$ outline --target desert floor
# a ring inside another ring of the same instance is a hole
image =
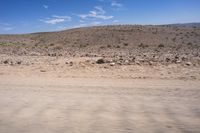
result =
[[[44,64],[40,63],[16,66],[8,65],[0,65],[0,132],[3,133],[95,133],[145,133],[200,133],[200,90],[199,69],[189,75],[181,75],[184,72],[178,72],[179,69],[172,68],[180,74],[177,78],[171,73],[164,71],[166,69],[158,67],[149,69],[141,70],[141,66],[131,66],[136,70],[142,71],[129,71],[130,69],[120,66],[121,68],[113,67],[114,71],[109,71],[111,66],[96,69],[96,65],[88,67],[88,61],[85,63],[80,63],[81,69],[78,65],[73,68],[70,66],[62,66],[62,62],[51,64]],[[184,70],[192,71],[196,69],[184,68]],[[81,72],[77,70],[82,70]]]

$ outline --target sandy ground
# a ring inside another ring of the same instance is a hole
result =
[[[123,133],[187,133],[200,133],[200,82],[197,80],[173,80],[151,79],[128,79],[94,78],[54,78],[47,76],[33,76],[26,77],[15,75],[0,75],[0,132],[3,133],[95,133]]]
[[[166,66],[160,65],[145,66],[141,65],[121,65],[111,66],[108,64],[99,65],[95,63],[96,58],[73,58],[55,57],[51,58],[47,57],[27,56],[1,56],[0,73],[0,133],[99,133],[163,133],[200,133],[200,68],[193,66],[182,66],[178,64],[174,64]],[[10,64],[6,64],[4,60],[9,60]],[[21,64],[16,63],[21,60]],[[73,62],[71,66],[70,62]]]

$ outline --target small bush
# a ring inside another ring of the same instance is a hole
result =
[[[107,45],[108,48],[111,48],[111,45]]]
[[[0,41],[0,45],[3,45],[2,41],[1,43]]]
[[[57,46],[53,49],[57,50],[61,50],[63,48],[61,46]]]
[[[54,46],[56,44],[51,43],[50,46]]]
[[[117,44],[116,48],[120,48],[119,44],[118,46]]]
[[[100,49],[104,49],[105,47],[104,46],[100,46]]]
[[[86,47],[86,45],[80,44],[80,48],[82,48]]]
[[[158,46],[159,48],[163,48],[165,46],[163,44],[159,44]]]
[[[176,40],[176,38],[172,38],[172,41],[175,42]]]
[[[122,45],[127,46],[128,46],[128,43],[125,43]]]
[[[149,46],[142,43],[139,45],[139,47],[144,48],[149,47]]]
[[[104,64],[105,63],[104,59],[100,59],[95,62],[98,64]]]

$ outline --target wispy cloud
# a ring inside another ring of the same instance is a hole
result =
[[[57,28],[60,30],[64,30],[69,29],[65,26],[58,26]]]
[[[111,2],[111,6],[116,7],[122,7],[123,5],[123,4],[116,1],[117,0],[112,0]]]
[[[6,26],[10,26],[10,24],[8,23],[1,23],[0,21],[0,25]]]
[[[56,18],[52,19],[44,21],[45,23],[50,24],[55,24],[60,23],[65,21],[65,19],[59,19]]]
[[[5,31],[9,31],[15,29],[12,27],[4,27],[3,30]]]
[[[85,27],[90,26],[97,26],[102,24],[104,22],[98,21],[94,21],[87,23],[83,23],[73,26],[73,28]]]
[[[64,22],[69,21],[71,21],[71,17],[69,16],[62,16],[54,15],[50,18],[42,19],[39,20],[47,24],[52,24],[52,25]]]
[[[114,17],[110,15],[107,16],[106,14],[105,16],[106,12],[101,6],[95,6],[93,10],[89,11],[89,13],[87,14],[83,14],[77,15],[82,19],[101,19],[106,20],[111,19]]]
[[[50,7],[47,5],[43,5],[43,8],[48,9]]]
[[[93,26],[99,25],[103,23],[99,21],[93,21],[95,22],[91,22],[90,25]]]
[[[115,23],[119,23],[119,20],[114,20],[111,22]]]
[[[123,4],[118,1],[120,0],[96,0],[100,2],[105,2],[110,4],[110,6],[115,7],[119,7],[117,8],[122,7],[123,7]]]
[[[75,28],[84,27],[88,26],[88,24],[84,23],[76,25],[75,25],[71,28]]]
[[[9,31],[14,29],[14,28],[11,24],[3,22],[0,21],[0,30],[5,31]]]
[[[80,23],[85,23],[85,21],[83,20],[79,20]]]

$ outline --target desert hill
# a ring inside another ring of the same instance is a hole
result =
[[[169,25],[156,26],[126,25],[118,25],[114,26],[105,26],[91,27],[72,29],[63,31],[55,32],[38,33],[19,35],[0,35],[0,54],[19,55],[32,55],[57,56],[80,57],[100,57],[109,58],[126,61],[130,63],[140,62],[141,63],[150,62],[169,63],[183,63],[192,62],[196,65],[199,65],[200,51],[200,28],[196,27],[171,26]]]

